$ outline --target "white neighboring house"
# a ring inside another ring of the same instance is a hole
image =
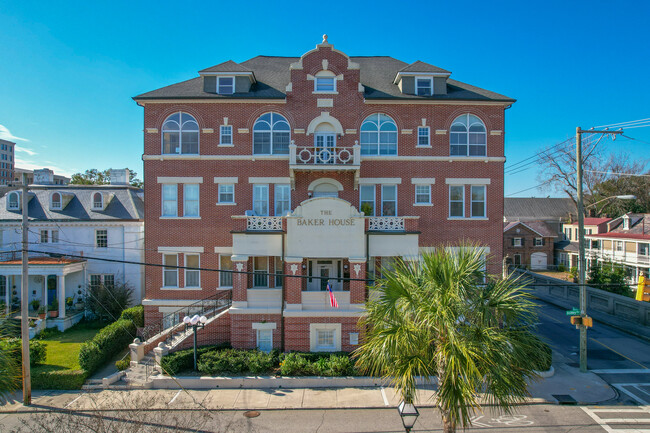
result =
[[[51,183],[52,178],[51,171],[40,178],[39,184],[30,185],[28,200],[29,227],[28,231],[29,253],[29,301],[37,299],[42,306],[51,304],[54,299],[58,308],[58,319],[48,319],[48,326],[65,329],[82,318],[82,312],[66,304],[66,299],[71,297],[76,304],[87,285],[103,283],[107,284],[126,282],[134,288],[133,303],[140,304],[144,290],[144,274],[142,265],[92,260],[98,258],[137,262],[144,262],[144,207],[142,190],[128,185],[129,171],[123,170],[111,170],[111,185],[57,185]],[[22,208],[22,189],[9,192],[0,199],[0,303],[5,302],[8,308],[20,299],[21,278]],[[67,253],[75,257],[57,257],[45,253]],[[30,318],[38,313],[30,310]]]

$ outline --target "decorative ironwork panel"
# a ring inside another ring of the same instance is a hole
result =
[[[369,230],[384,231],[405,231],[404,218],[400,217],[373,217],[369,219]]]
[[[282,231],[282,217],[258,216],[249,216],[247,219],[247,230],[256,231]]]

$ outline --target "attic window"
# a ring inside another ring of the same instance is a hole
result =
[[[51,199],[51,208],[54,209],[61,209],[62,204],[61,199],[61,194],[57,192],[56,192],[52,194]]]
[[[625,230],[629,230],[630,226],[630,221],[629,217],[624,217],[623,220],[623,227]]]
[[[103,198],[101,193],[97,192],[93,194],[93,198],[92,207],[94,209],[102,209],[103,207]]]
[[[234,89],[235,77],[217,77],[217,94],[234,94]]]
[[[19,195],[17,192],[13,192],[9,194],[8,201],[8,209],[12,210],[16,210],[19,209]]]
[[[314,92],[332,93],[336,92],[336,76],[330,71],[321,71],[316,74],[314,81]]]
[[[416,84],[416,95],[421,96],[433,96],[433,80],[431,77],[419,78],[417,76],[415,80]]]

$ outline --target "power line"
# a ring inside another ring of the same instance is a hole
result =
[[[588,172],[602,174],[607,174],[623,176],[638,177],[650,177],[650,175],[644,174],[625,173],[613,172],[604,171],[590,170],[586,169],[582,171]]]
[[[620,125],[626,125],[633,124],[650,122],[650,118],[646,118],[644,119],[640,119],[632,121],[622,122],[606,125],[598,126],[595,128],[624,127]]]

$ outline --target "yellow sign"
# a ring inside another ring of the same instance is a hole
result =
[[[646,293],[646,280],[645,278],[642,274],[639,279],[638,286],[635,299],[638,301],[649,301],[650,303],[650,293]]]

